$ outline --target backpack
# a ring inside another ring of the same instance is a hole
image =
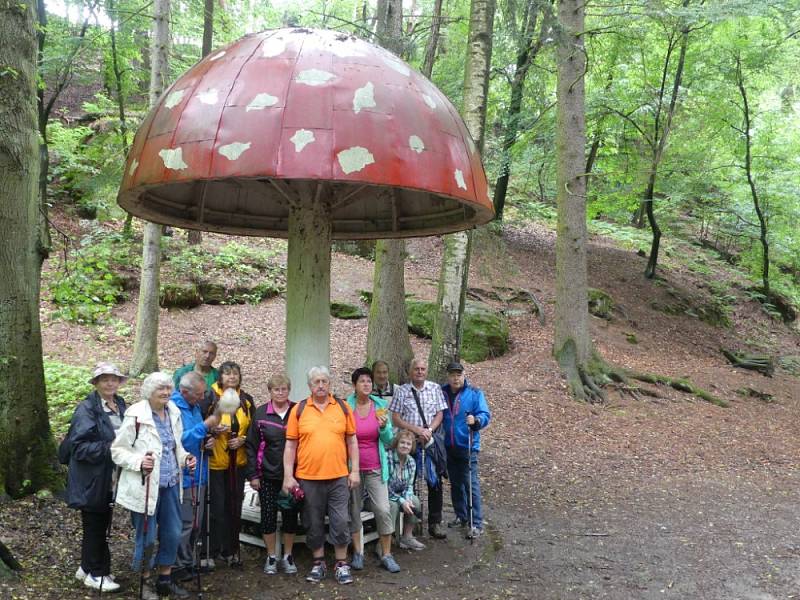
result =
[[[309,399],[305,398],[299,403],[295,409],[297,421],[299,422],[308,400]],[[345,418],[349,415],[350,409],[343,400],[335,396],[334,397],[335,401],[336,400],[345,416]]]
[[[60,464],[65,465],[69,464],[72,452],[72,442],[71,437],[72,429],[71,425],[68,433],[59,445],[57,453],[58,460]]]

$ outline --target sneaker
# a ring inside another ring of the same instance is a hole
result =
[[[84,580],[84,585],[90,588],[104,592],[113,592],[119,590],[120,585],[106,576],[95,577],[88,573]]]
[[[208,559],[201,559],[200,563],[200,567],[203,572],[210,572],[215,570],[215,563],[213,557]]]
[[[448,522],[447,525],[448,528],[457,528],[466,527],[467,525],[467,521],[463,520],[458,517],[456,517],[456,518]]]
[[[350,563],[350,567],[354,570],[363,570],[364,566],[364,557],[363,553],[356,553],[354,552]]]
[[[483,528],[479,527],[472,527],[465,535],[466,539],[474,539],[480,537],[484,532]]]
[[[264,565],[263,572],[268,575],[272,575],[277,574],[278,570],[278,564],[277,560],[275,556],[268,556],[268,557]]]
[[[402,549],[418,551],[424,550],[427,547],[412,536],[410,537],[401,537],[399,543],[399,547]]]
[[[437,539],[444,539],[448,536],[446,532],[440,523],[436,523],[429,526],[429,533],[432,538]]]
[[[89,573],[85,572],[82,567],[79,567],[75,573],[75,579],[82,582],[84,581]],[[108,580],[115,582],[116,580],[114,575],[109,574],[105,576]]]
[[[335,573],[335,578],[338,583],[343,585],[346,584],[351,584],[354,580],[351,574],[349,565],[345,563],[341,563],[336,566]]]
[[[387,554],[382,557],[380,561],[381,566],[391,573],[396,573],[401,571],[400,567],[391,554]]]
[[[324,562],[315,562],[309,574],[307,575],[306,580],[313,583],[318,583],[324,579],[326,574],[326,567]]]
[[[280,570],[287,574],[295,574],[299,571],[296,566],[292,555],[288,555],[278,561],[278,566]]]

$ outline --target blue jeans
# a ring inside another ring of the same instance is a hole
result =
[[[448,475],[451,485],[451,499],[457,518],[469,523],[469,487],[471,484],[472,494],[472,526],[482,528],[482,510],[480,490],[478,475],[478,452],[473,451],[470,456],[467,449],[448,447],[447,452],[447,461]]]
[[[145,515],[141,513],[131,513],[135,535],[135,546],[132,565],[132,570],[139,572],[145,548],[152,548],[158,538],[158,552],[154,556],[151,549],[151,556],[148,564],[143,567],[146,571],[152,569],[154,565],[163,566],[170,566],[175,563],[182,527],[180,493],[180,486],[176,485],[168,488],[159,488],[157,501],[154,515],[147,517],[147,525],[148,529],[146,540],[144,532]]]

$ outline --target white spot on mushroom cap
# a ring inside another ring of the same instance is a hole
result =
[[[375,162],[374,157],[366,148],[359,146],[355,146],[339,152],[337,155],[338,160],[343,172],[347,174],[361,170],[366,166]]]
[[[265,57],[275,57],[283,53],[286,49],[286,42],[284,39],[276,37],[271,37],[264,41],[262,48],[262,55]]]
[[[464,179],[464,175],[462,171],[457,168],[454,173],[455,180],[459,188],[464,189],[462,190],[467,190],[467,186]]]
[[[311,86],[321,86],[327,83],[331,79],[335,77],[335,75],[329,72],[317,69],[309,69],[298,72],[295,80],[299,83]]]
[[[162,159],[166,168],[176,170],[180,170],[188,168],[188,165],[183,161],[182,154],[182,148],[179,147],[174,149],[163,149],[159,151],[159,155]]]
[[[411,135],[409,138],[409,147],[418,154],[422,153],[425,149],[424,143],[422,139],[415,135]]]
[[[165,106],[170,109],[174,107],[180,103],[185,93],[185,90],[178,90],[169,94],[166,99],[164,103]]]
[[[353,109],[356,114],[360,112],[362,108],[371,108],[377,106],[374,97],[374,86],[371,82],[367,82],[363,87],[356,89],[353,100]]]
[[[294,144],[296,153],[301,152],[305,146],[315,141],[315,137],[313,131],[303,129],[299,129],[289,140]]]
[[[139,163],[138,159],[134,159],[131,163],[131,164],[128,171],[129,176],[133,176],[139,165]]]
[[[341,58],[360,57],[365,56],[364,52],[355,47],[355,42],[350,39],[345,40],[334,40],[329,46],[332,53]]]
[[[221,51],[213,56],[208,60],[213,61],[215,61],[223,57],[226,53],[226,51]]]
[[[423,99],[428,106],[432,109],[435,109],[437,105],[435,101],[430,95],[426,94],[422,94]]]
[[[246,107],[246,112],[249,112],[253,110],[260,110],[274,105],[278,102],[278,98],[267,93],[258,93]]]
[[[235,142],[219,147],[218,152],[223,156],[232,161],[238,159],[242,153],[249,149],[251,146],[251,142]]]
[[[384,57],[383,60],[385,64],[397,72],[406,77],[410,75],[410,71],[409,67],[400,60],[393,57]]]
[[[198,99],[201,103],[209,105],[215,105],[218,101],[218,89],[212,88],[197,94]]]

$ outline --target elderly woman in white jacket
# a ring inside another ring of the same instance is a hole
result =
[[[129,407],[111,448],[112,460],[122,468],[116,502],[131,511],[135,530],[134,570],[141,570],[146,580],[153,565],[157,565],[158,577],[155,591],[148,583],[143,585],[141,597],[145,599],[168,595],[180,598],[188,597],[188,593],[171,580],[171,567],[175,562],[182,526],[181,515],[182,467],[194,468],[196,458],[186,452],[181,443],[182,423],[179,409],[170,399],[173,388],[171,376],[156,371],[145,379],[141,388],[141,401]],[[157,537],[158,551],[154,556],[153,549]]]

